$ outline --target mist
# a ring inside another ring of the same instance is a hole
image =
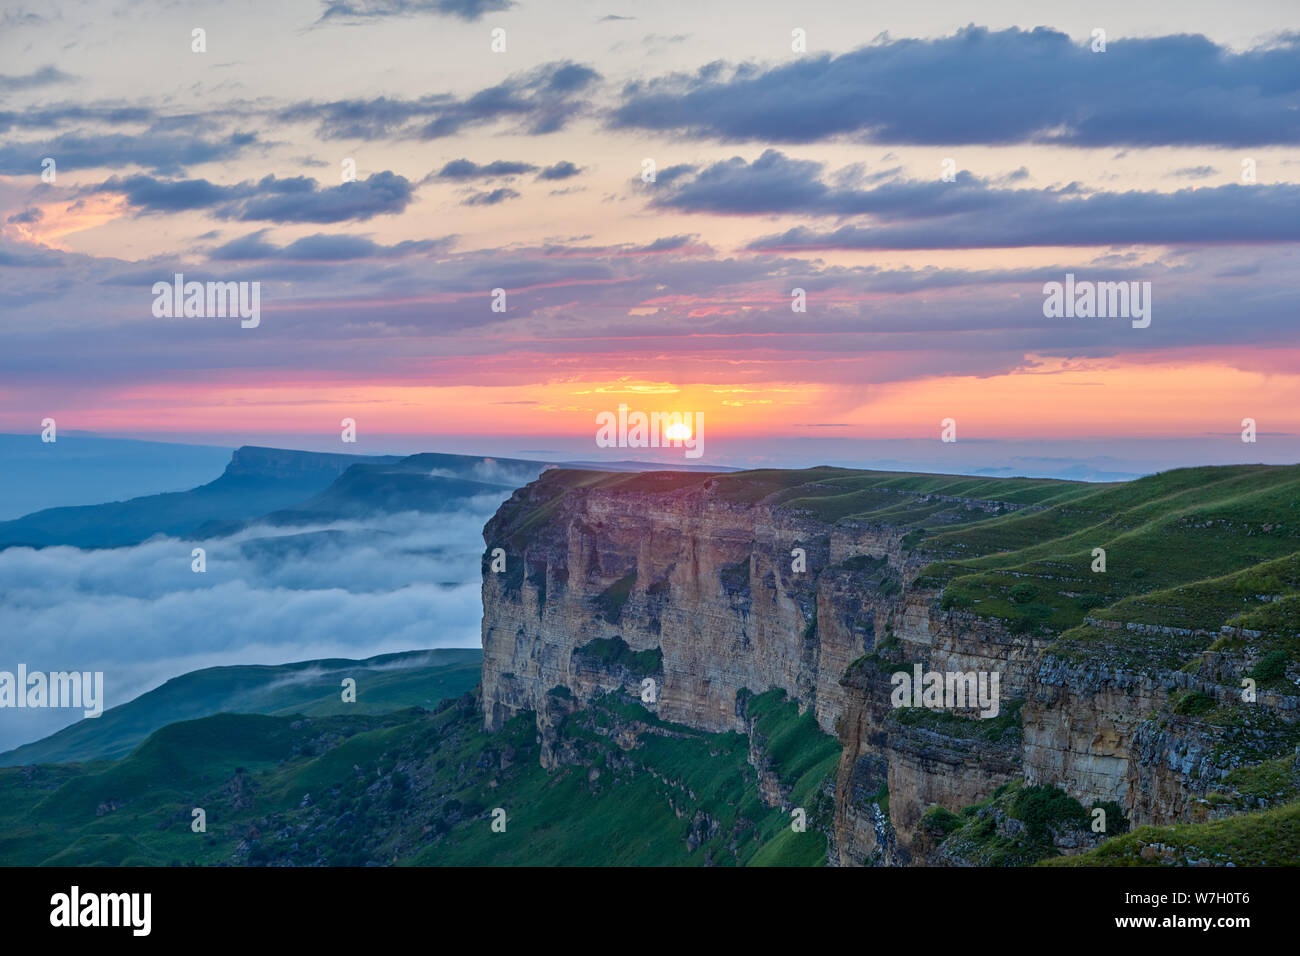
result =
[[[448,647],[476,647],[480,644],[482,527],[506,495],[472,498],[461,511],[436,514],[387,514],[371,519],[291,527],[253,526],[227,538],[198,540],[158,536],[134,547],[98,550],[10,548],[0,553],[0,669],[14,670],[21,661],[32,671],[104,671],[105,709],[125,702],[182,673],[218,665],[282,663],[328,657],[362,658],[391,652]],[[0,709],[0,751],[39,739],[81,718],[76,709]],[[192,549],[205,548],[206,572],[192,571]]]

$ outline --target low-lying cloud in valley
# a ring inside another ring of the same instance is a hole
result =
[[[479,645],[481,529],[504,496],[476,497],[460,512],[433,514],[388,514],[367,520],[292,527],[254,526],[228,538],[197,540],[156,537],[135,547],[106,550],[10,548],[0,552],[0,633],[22,638],[4,642],[0,670],[14,671],[21,662],[31,671],[104,671],[105,708],[121,704],[181,673],[216,665],[271,664],[326,657],[363,658],[392,651]],[[6,709],[0,712],[0,751],[40,738],[82,718],[80,709]],[[206,548],[206,572],[193,572],[191,551]]]

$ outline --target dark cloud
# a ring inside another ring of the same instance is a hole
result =
[[[581,172],[580,168],[570,161],[561,161],[545,168],[540,173],[536,179],[546,181],[555,181],[567,179],[577,175]]]
[[[362,139],[403,138],[429,140],[454,135],[467,129],[503,120],[516,120],[524,132],[537,135],[557,131],[588,105],[585,95],[601,76],[590,67],[560,60],[514,76],[463,99],[449,94],[432,94],[413,100],[384,97],[367,100],[349,100],[298,104],[281,111],[278,118],[286,122],[317,122],[319,136],[329,139]]]
[[[646,246],[640,247],[640,251],[648,253],[655,253],[671,251],[681,251],[691,246],[696,242],[698,237],[690,235],[676,235],[678,236],[664,237],[656,240]]]
[[[709,212],[725,214],[795,212],[810,214],[838,211],[843,214],[854,210],[836,208],[837,200],[842,203],[852,191],[833,189],[820,180],[825,166],[817,161],[791,159],[779,151],[768,149],[752,164],[738,156],[706,167],[680,166],[669,167],[657,174],[652,205],[692,212]]]
[[[472,206],[486,206],[497,205],[510,199],[519,198],[521,194],[515,190],[503,187],[489,191],[475,193],[462,201],[461,205]]]
[[[401,213],[413,198],[413,187],[409,180],[390,171],[382,171],[365,179],[320,189],[314,181],[306,180],[307,186],[298,186],[305,179],[281,180],[280,184],[292,183],[292,188],[275,190],[238,204],[236,209],[223,214],[223,218],[234,218],[245,221],[300,222],[330,223],[348,220],[363,221],[377,215]]]
[[[1192,167],[1185,167],[1178,169],[1172,171],[1169,175],[1173,177],[1181,177],[1201,179],[1210,177],[1219,173],[1218,169],[1212,166],[1206,165],[1200,165]]]
[[[891,221],[870,225],[847,225],[828,231],[799,227],[754,241],[749,248],[762,250],[1007,248],[1041,246],[1166,245],[1257,243],[1262,242],[1289,243],[1300,241],[1300,185],[1282,184],[1183,189],[1173,193],[1141,192],[1078,194],[1068,190],[995,190],[969,184],[970,201],[957,201],[964,209],[915,221]],[[899,187],[904,193],[915,189],[916,183]],[[888,195],[891,187],[880,187]]]
[[[541,252],[548,256],[563,256],[597,258],[608,256],[626,257],[631,256],[640,256],[673,252],[692,255],[705,254],[714,254],[714,250],[695,235],[675,235],[658,239],[643,245],[624,244],[601,246],[586,246],[564,245],[556,243],[543,246]]]
[[[485,164],[477,164],[467,159],[463,158],[447,162],[437,174],[437,178],[461,181],[483,178],[491,178],[518,175],[535,171],[539,168],[533,164],[500,160]]]
[[[65,265],[61,253],[45,248],[34,248],[29,245],[20,245],[0,244],[0,268],[29,269],[39,268],[58,269]],[[15,299],[16,304],[22,299]]]
[[[34,129],[51,129],[70,125],[137,126],[141,137],[148,138],[167,133],[184,132],[194,135],[211,135],[230,125],[264,117],[265,112],[246,105],[228,104],[198,112],[164,112],[151,106],[131,105],[118,101],[89,104],[81,102],[66,102],[34,106],[18,112],[0,110],[0,132],[11,128]]]
[[[413,199],[414,188],[408,179],[384,170],[365,179],[322,188],[317,181],[306,177],[277,178],[272,174],[256,182],[250,181],[232,185],[218,185],[202,179],[167,181],[145,176],[113,177],[90,191],[122,193],[132,206],[144,212],[172,212],[202,209],[219,218],[246,221],[329,223],[345,221],[365,221],[377,215],[401,213]]]
[[[34,224],[40,221],[43,217],[43,213],[41,209],[37,207],[31,207],[21,212],[10,215],[6,220],[7,223],[14,224]]]
[[[12,75],[0,74],[0,92],[11,92],[43,87],[71,81],[76,78],[51,65],[47,65],[25,75]]]
[[[751,249],[774,250],[842,248],[910,249],[1300,241],[1300,185],[1229,185],[1172,192],[1087,192],[1076,184],[1047,189],[1004,189],[962,171],[954,182],[897,180],[865,188],[853,185],[852,178],[838,177],[836,186],[825,181],[823,163],[791,158],[769,149],[752,163],[737,157],[677,174],[665,185],[661,175],[651,205],[697,213],[869,217],[868,223],[851,223],[829,231],[802,226],[752,242]]]
[[[609,121],[615,126],[674,132],[724,140],[799,143],[846,137],[894,143],[931,144],[1046,142],[1082,146],[1146,146],[1208,144],[1233,147],[1300,143],[1300,34],[1286,34],[1271,44],[1237,53],[1198,34],[1112,40],[1101,54],[1049,28],[993,30],[970,26],[951,36],[932,40],[888,39],[842,55],[806,55],[788,63],[767,68],[746,64],[731,69],[717,61],[695,72],[628,84]]]
[[[333,21],[357,23],[386,18],[425,15],[447,16],[469,21],[477,20],[487,13],[503,11],[513,6],[510,0],[330,0],[325,3],[319,22]]]
[[[156,175],[176,175],[191,165],[232,159],[253,148],[261,148],[262,144],[253,133],[234,133],[224,137],[209,138],[188,133],[171,133],[140,135],[70,132],[45,141],[22,143],[11,142],[0,144],[0,173],[14,175],[39,172],[42,157],[54,157],[60,172],[98,168],[115,169],[137,166],[150,170]]]
[[[453,241],[451,237],[426,240],[409,240],[390,245],[384,245],[364,237],[341,235],[316,234],[301,238],[281,247],[265,240],[266,230],[259,231],[224,244],[213,250],[208,256],[215,261],[283,259],[297,261],[346,261],[366,259],[394,259],[413,254],[443,252],[447,250]]]

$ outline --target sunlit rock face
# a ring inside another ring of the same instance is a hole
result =
[[[664,719],[711,732],[748,731],[737,694],[781,688],[842,745],[828,862],[840,865],[963,865],[922,833],[921,818],[932,806],[958,812],[1015,780],[1058,787],[1086,806],[1113,801],[1134,826],[1213,817],[1205,797],[1235,765],[1216,743],[1216,732],[1172,712],[1171,691],[1224,695],[1243,667],[1207,652],[1201,677],[1155,669],[1139,675],[1101,661],[1066,661],[1047,651],[1050,640],[1008,627],[1003,621],[941,606],[941,591],[924,585],[916,572],[931,561],[906,522],[847,520],[809,505],[806,486],[797,497],[747,491],[744,477],[663,472],[613,478],[595,473],[552,471],[514,493],[484,528],[482,701],[485,727],[493,731],[521,710],[536,713],[545,764],[561,762],[546,746],[563,715],[620,688]],[[1004,714],[995,721],[913,719],[891,704],[891,674],[919,663],[935,671],[997,673]],[[905,507],[951,508],[955,521],[1016,508],[1004,502],[892,492]],[[1283,722],[1294,721],[1294,699],[1275,695],[1262,702]]]

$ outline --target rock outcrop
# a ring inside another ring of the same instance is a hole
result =
[[[1206,652],[1201,676],[1158,668],[1128,670],[1096,660],[1065,659],[1046,649],[1052,639],[1000,619],[942,606],[941,589],[917,575],[933,558],[918,546],[916,514],[931,528],[1020,509],[1014,502],[885,489],[873,493],[880,520],[848,519],[809,501],[807,484],[793,500],[744,475],[657,473],[611,478],[594,473],[551,471],[512,495],[485,528],[482,704],[486,729],[493,730],[523,710],[536,712],[545,764],[547,729],[562,714],[620,688],[664,719],[711,732],[749,732],[738,694],[781,688],[841,743],[829,862],[844,865],[950,862],[918,831],[922,816],[933,806],[957,813],[1015,780],[1057,787],[1085,806],[1116,803],[1132,825],[1203,819],[1213,811],[1207,798],[1239,762],[1225,755],[1223,732],[1178,709],[1189,693],[1213,700],[1230,693],[1244,666]],[[890,674],[918,663],[928,670],[998,673],[1001,713],[988,721],[966,711],[916,713],[892,706]],[[1283,746],[1295,727],[1295,696],[1265,695],[1272,745]]]

